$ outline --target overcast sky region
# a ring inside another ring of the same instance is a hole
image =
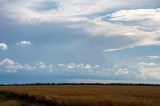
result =
[[[160,83],[160,0],[0,0],[0,83],[23,83],[46,82],[105,82],[144,83]]]

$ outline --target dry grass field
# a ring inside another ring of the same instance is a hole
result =
[[[56,106],[160,106],[160,87],[154,86],[116,86],[96,85],[58,85],[50,86],[52,85],[48,86],[4,86],[0,87],[0,91],[11,92],[15,95],[17,95],[21,97],[33,98],[33,100],[38,101],[43,101],[51,105]],[[14,102],[16,101],[12,101],[10,102]]]

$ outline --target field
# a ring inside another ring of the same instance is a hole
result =
[[[47,86],[1,86],[0,89],[0,106],[160,106],[160,87],[156,86],[117,86],[97,85],[49,85]]]

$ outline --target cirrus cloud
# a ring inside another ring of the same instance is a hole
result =
[[[141,58],[145,59],[150,60],[159,60],[160,58],[160,56],[144,56]]]
[[[152,21],[159,22],[160,20],[160,8],[155,8],[157,9],[144,9],[128,10],[121,10],[111,14],[108,16],[113,17],[109,20],[116,21],[144,21],[142,20]]]
[[[158,24],[160,21],[159,19],[160,15],[160,9],[158,8],[154,8],[156,9],[143,9],[125,10],[121,10],[108,15],[97,18],[99,25],[97,28],[97,25],[94,29],[98,29],[97,32],[95,30],[91,33],[98,35],[99,34],[103,36],[121,36],[125,37],[134,42],[132,42],[121,47],[115,48],[106,49],[105,51],[112,51],[121,50],[127,48],[133,48],[139,46],[148,46],[155,45],[160,46],[160,40],[159,42],[160,34],[160,24]],[[89,32],[91,32],[90,29]]]

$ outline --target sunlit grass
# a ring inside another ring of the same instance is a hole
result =
[[[1,92],[2,91],[13,92],[14,94],[19,95],[25,97],[35,98],[35,100],[40,101],[42,100],[55,105],[68,106],[160,106],[160,87],[144,86],[102,86],[90,85],[84,86],[76,85],[63,85],[59,86],[57,85],[55,86],[16,86],[0,87]]]

